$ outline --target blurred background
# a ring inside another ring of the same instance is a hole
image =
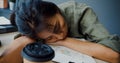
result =
[[[76,1],[81,3],[85,3],[88,4],[92,9],[93,7],[93,9],[97,15],[99,19],[99,20],[111,34],[116,34],[120,36],[120,0],[44,0],[47,1],[51,1],[57,4],[60,4],[64,2],[71,1]],[[4,16],[8,18],[9,18],[10,11],[8,9],[6,10],[7,9],[3,10],[5,9],[0,9],[0,16]],[[11,1],[13,0],[9,0],[8,2]],[[1,1],[3,0],[0,0]]]

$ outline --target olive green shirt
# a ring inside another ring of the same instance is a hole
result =
[[[58,5],[61,10],[61,11],[65,17],[66,21],[66,22],[68,25],[68,30],[69,28],[68,33],[69,31],[68,35],[72,37],[82,38],[83,37],[87,39],[89,41],[97,43],[102,44],[114,50],[115,51],[120,52],[120,38],[118,36],[110,35],[109,33],[99,21],[98,18],[94,12],[88,5],[81,3],[77,3],[73,1],[68,1],[70,2],[61,3],[63,4]]]

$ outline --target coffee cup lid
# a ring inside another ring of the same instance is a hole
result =
[[[44,62],[49,61],[53,59],[55,55],[54,51],[49,45],[40,43],[38,42],[34,42],[36,43],[32,43],[25,46],[22,51],[22,57],[30,61],[37,62]]]

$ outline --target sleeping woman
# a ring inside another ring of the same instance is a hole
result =
[[[19,37],[16,38],[8,47],[4,52],[0,58],[0,63],[22,63],[22,58],[20,54],[21,50],[23,49],[25,45],[29,44],[41,39],[46,41],[45,43],[47,44],[63,46],[74,50],[88,55],[93,57],[99,59],[112,63],[120,63],[120,40],[118,36],[114,36],[109,34],[109,33],[102,25],[98,20],[97,16],[91,8],[85,4],[77,3],[73,1],[71,2],[67,2],[57,6],[57,5],[51,2],[44,1],[38,0],[17,0],[15,10],[11,16],[11,21],[13,25],[17,26],[19,33],[20,31]],[[85,39],[85,41],[79,40],[77,39]]]

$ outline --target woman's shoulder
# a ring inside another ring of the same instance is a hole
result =
[[[62,10],[64,10],[70,8],[75,9],[77,7],[81,8],[81,10],[85,8],[91,7],[89,6],[85,3],[81,3],[74,1],[67,1],[69,2],[65,2],[58,5],[58,7]]]

